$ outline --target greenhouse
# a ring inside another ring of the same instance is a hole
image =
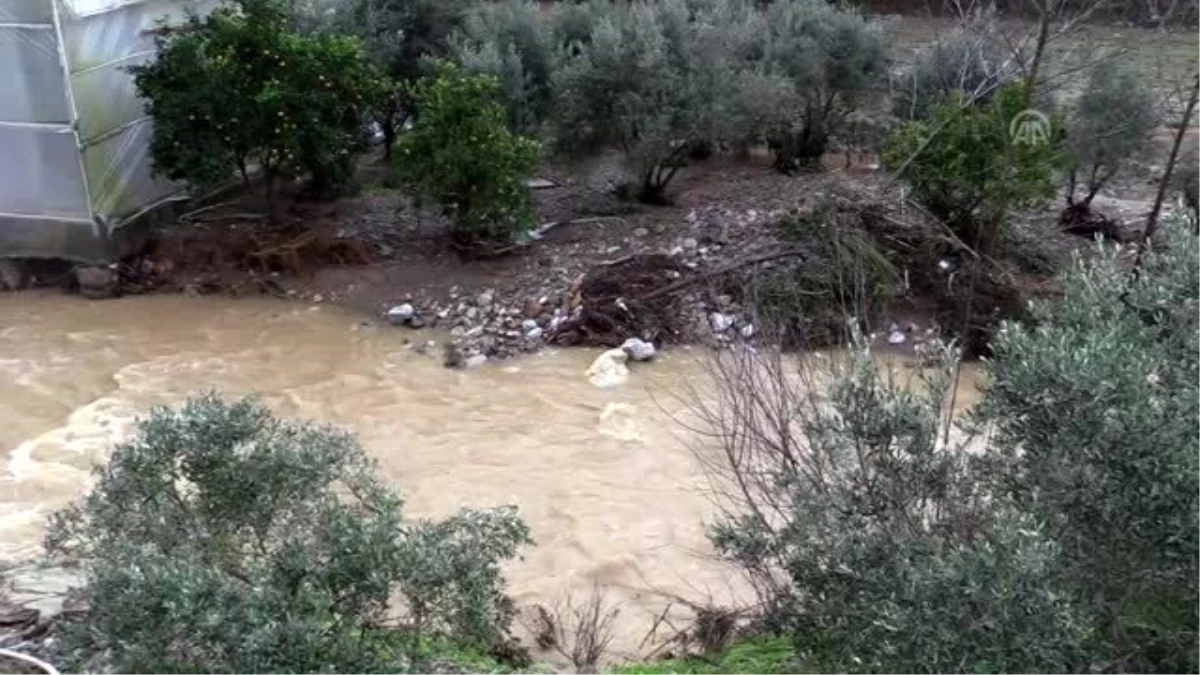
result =
[[[117,231],[184,195],[182,186],[152,175],[149,145],[152,124],[136,94],[129,68],[153,57],[155,33],[190,11],[203,11],[216,3],[210,1],[154,0],[0,0],[0,68],[7,92],[0,99],[0,257],[50,257],[99,262],[113,257]]]

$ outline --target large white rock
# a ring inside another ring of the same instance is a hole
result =
[[[621,348],[614,348],[600,354],[584,373],[593,385],[602,388],[607,388],[621,385],[627,380],[629,370],[625,365],[629,355]]]

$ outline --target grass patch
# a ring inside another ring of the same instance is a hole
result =
[[[626,663],[612,668],[611,673],[630,675],[652,675],[674,673],[689,674],[746,673],[775,673],[796,672],[795,649],[787,638],[774,636],[764,637],[760,636],[736,642],[714,658],[691,657],[682,659],[668,659],[656,661]]]

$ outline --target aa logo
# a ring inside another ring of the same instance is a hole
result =
[[[1010,139],[1013,144],[1021,144],[1031,146],[1035,146],[1049,143],[1050,139],[1051,124],[1049,118],[1038,110],[1026,109],[1017,114],[1011,121],[1009,129]]]

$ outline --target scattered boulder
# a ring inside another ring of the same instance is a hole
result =
[[[628,370],[625,364],[629,356],[622,348],[614,348],[601,353],[584,373],[593,385],[602,388],[608,388],[621,385],[625,382],[628,376]]]
[[[468,357],[464,360],[463,366],[466,368],[473,368],[484,365],[488,359],[487,355],[481,353],[479,354],[475,354]]]
[[[620,347],[627,354],[629,358],[635,361],[648,361],[654,359],[656,355],[656,349],[653,343],[647,342],[635,337],[627,339]]]

